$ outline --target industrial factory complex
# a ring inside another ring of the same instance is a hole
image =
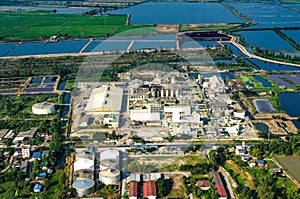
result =
[[[84,137],[88,137],[92,140],[92,134],[87,133],[90,129],[102,127],[104,133],[113,130],[121,133],[131,128],[131,134],[141,137],[146,140],[151,141],[163,141],[166,137],[173,136],[187,136],[191,138],[222,136],[236,137],[245,132],[244,136],[254,132],[245,124],[246,112],[235,101],[230,98],[227,92],[230,88],[225,85],[221,77],[217,75],[204,76],[196,74],[195,78],[190,78],[188,74],[184,74],[177,72],[159,73],[156,71],[140,71],[138,72],[130,72],[122,75],[122,82],[116,83],[78,83],[77,87],[80,91],[80,95],[74,99],[74,121],[71,136]]]
[[[246,113],[237,102],[231,99],[228,94],[231,87],[226,85],[219,75],[194,74],[193,76],[175,71],[166,72],[147,70],[126,72],[119,76],[121,81],[117,83],[100,82],[91,82],[77,83],[78,95],[74,96],[73,107],[73,122],[71,137],[78,138],[91,144],[96,143],[130,146],[119,151],[117,147],[113,149],[82,150],[77,148],[73,164],[73,181],[72,185],[76,196],[86,196],[91,194],[103,185],[120,185],[121,195],[127,194],[130,199],[139,198],[145,198],[154,199],[158,197],[157,180],[163,178],[168,178],[168,174],[158,173],[139,173],[126,171],[126,163],[127,150],[136,152],[158,150],[157,142],[164,143],[171,137],[178,139],[197,139],[201,138],[210,139],[217,137],[228,137],[235,138],[241,136],[253,136],[255,132],[246,122]],[[224,187],[221,183],[217,173],[210,173],[221,198],[228,197],[223,192]],[[160,147],[160,153],[181,154],[178,150],[172,152],[166,147]],[[200,187],[206,190],[210,188],[210,184],[208,180],[198,183]],[[152,145],[141,145],[138,140],[152,143]],[[103,139],[100,135],[105,135]]]

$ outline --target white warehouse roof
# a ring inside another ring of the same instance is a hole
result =
[[[85,111],[90,112],[121,112],[123,94],[123,90],[122,88],[114,87],[106,85],[102,85],[102,87],[97,88],[93,89],[93,90],[88,101]]]

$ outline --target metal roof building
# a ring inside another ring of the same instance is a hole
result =
[[[85,109],[86,112],[121,112],[123,93],[123,89],[121,88],[106,85],[102,85],[102,87],[97,88],[93,89]]]
[[[213,180],[214,184],[214,186],[218,194],[219,198],[220,199],[226,199],[228,198],[227,193],[224,186],[219,173],[220,172],[212,171],[208,173],[211,175],[211,176]]]
[[[157,181],[151,180],[144,182],[143,187],[143,198],[154,199],[158,198],[157,197],[156,182]]]
[[[130,182],[129,185],[129,190],[128,195],[129,199],[137,199],[138,197],[138,182]]]

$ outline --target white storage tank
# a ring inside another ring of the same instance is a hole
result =
[[[81,151],[76,154],[76,158],[75,159],[76,161],[79,160],[83,159],[94,160],[95,156],[95,153],[91,151],[83,150],[85,151]]]
[[[101,161],[100,162],[100,170],[104,170],[110,168],[119,169],[119,160],[113,159],[105,159]]]
[[[119,151],[115,150],[105,150],[107,151],[102,151],[100,154],[100,162],[107,159],[114,159],[118,161],[119,161],[120,157]]]
[[[32,106],[32,112],[35,114],[43,115],[50,114],[55,112],[55,105],[54,103],[44,102],[40,102],[42,103],[37,103],[33,105]]]
[[[79,170],[85,169],[94,171],[94,160],[83,159],[79,159],[81,160],[75,161],[74,166],[74,172],[78,171]]]
[[[120,181],[120,170],[111,168],[110,168],[100,171],[99,176],[99,180],[106,185],[113,184],[115,184]]]
[[[74,181],[73,185],[72,185],[75,190],[75,195],[80,197],[89,195],[93,193],[94,191],[94,181],[92,180],[84,179],[82,180],[78,180]]]
[[[94,171],[92,170],[83,169],[81,170],[76,170],[78,171],[74,172],[73,177],[73,181],[86,179],[93,180],[94,180]]]

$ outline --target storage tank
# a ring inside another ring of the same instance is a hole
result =
[[[32,106],[32,111],[34,114],[43,115],[50,114],[55,112],[55,105],[54,103],[44,102],[40,102],[42,103],[37,103],[33,105]]]
[[[104,170],[110,168],[119,169],[119,160],[113,159],[105,159],[101,161],[100,162],[100,170]]]
[[[119,163],[120,158],[120,154],[119,151],[115,150],[104,150],[106,151],[102,151],[100,154],[100,164],[101,162],[102,161],[112,159],[117,160]]]
[[[100,171],[99,176],[99,180],[106,185],[111,184],[115,184],[120,181],[120,170],[111,168],[110,168]]]
[[[73,181],[86,179],[93,180],[94,180],[94,171],[85,169],[81,169],[83,170],[76,170],[78,171],[74,172],[73,177]]]
[[[85,150],[83,151],[81,151],[76,154],[76,159],[75,159],[76,161],[79,160],[83,159],[94,160],[95,156],[94,152]]]
[[[94,160],[82,159],[78,160],[74,163],[74,172],[78,171],[79,170],[85,169],[94,171]]]
[[[80,197],[89,195],[93,193],[94,191],[94,181],[92,180],[85,179],[83,180],[78,180],[74,181],[73,185],[72,185],[75,190],[75,195]]]

